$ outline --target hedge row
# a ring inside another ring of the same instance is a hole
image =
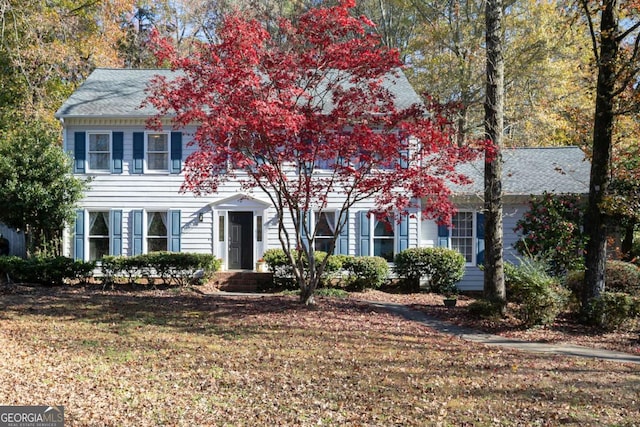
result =
[[[200,278],[204,278],[219,269],[221,262],[212,255],[206,254],[156,252],[148,254],[128,257],[122,256],[115,257],[111,256],[104,257],[101,261],[102,282],[106,285],[121,282],[134,283],[140,278],[145,279],[148,283],[153,284],[157,278],[164,284],[174,284],[184,285]],[[47,285],[58,285],[71,281],[85,283],[94,276],[96,266],[95,262],[76,261],[66,257],[36,257],[25,259],[13,256],[1,256],[0,261],[0,273],[3,279],[7,277],[12,281],[18,283],[29,283]]]

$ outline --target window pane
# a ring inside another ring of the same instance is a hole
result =
[[[95,170],[106,170],[110,169],[109,165],[110,155],[109,153],[90,153],[89,158],[89,168]]]
[[[148,252],[168,251],[167,250],[167,239],[165,238],[160,239],[158,238],[149,238],[147,242],[148,248],[147,246]]]
[[[151,170],[164,170],[168,169],[168,155],[165,153],[155,153],[148,155],[148,168]]]
[[[148,134],[148,152],[168,151],[168,134]]]
[[[151,237],[162,237],[166,238],[167,236],[166,217],[166,213],[162,212],[153,212],[148,214],[148,226],[147,235]]]
[[[218,238],[219,243],[220,242],[224,242],[225,236],[225,217],[223,216],[219,216]]]
[[[389,262],[393,262],[394,254],[393,246],[394,240],[389,238],[374,238],[374,256],[379,256],[385,259]]]
[[[315,212],[316,228],[316,236],[328,236],[332,237],[335,230],[335,212],[320,212],[322,213]]]
[[[98,238],[90,237],[89,240],[89,260],[93,261],[102,259],[104,256],[109,255],[109,238],[107,237]]]
[[[376,220],[374,231],[374,236],[386,236],[390,237],[394,236],[393,228],[393,224],[391,220],[387,217],[387,221],[380,221]]]
[[[316,238],[314,247],[316,251],[322,251],[328,253],[329,253],[331,244],[331,239],[323,238]]]
[[[473,262],[473,250],[474,246],[473,233],[473,212],[459,212],[453,216],[452,220],[451,239],[451,247],[459,252],[464,256],[467,263]]]
[[[89,151],[104,151],[109,152],[109,134],[89,134]]]
[[[256,216],[256,224],[257,228],[256,235],[256,239],[258,242],[262,242],[263,238],[263,223],[262,216]]]
[[[90,219],[89,226],[90,224],[89,236],[109,236],[108,216],[108,212],[90,212]]]

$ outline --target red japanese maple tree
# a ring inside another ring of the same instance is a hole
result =
[[[332,248],[344,225],[349,208],[366,199],[375,199],[376,212],[395,212],[395,219],[420,205],[425,216],[448,223],[453,209],[447,183],[463,184],[468,180],[454,170],[457,165],[475,158],[479,149],[457,146],[450,123],[440,115],[426,112],[422,105],[400,106],[390,89],[401,69],[398,52],[382,47],[367,18],[350,16],[355,1],[345,0],[336,7],[311,9],[293,22],[282,18],[277,35],[270,35],[260,22],[233,15],[226,18],[219,31],[219,43],[203,44],[187,57],[179,56],[169,40],[155,38],[155,52],[159,61],[178,71],[175,78],[156,77],[148,91],[148,100],[160,113],[149,122],[152,127],[159,127],[161,117],[174,114],[174,127],[198,124],[193,141],[198,149],[186,159],[184,189],[199,194],[214,192],[225,182],[237,179],[246,191],[263,190],[278,213],[280,241],[293,266],[303,302],[310,303],[327,261],[317,261],[313,251],[316,230],[309,226],[308,214],[326,209],[330,198],[340,201]],[[294,225],[288,228],[283,218],[289,218]]]

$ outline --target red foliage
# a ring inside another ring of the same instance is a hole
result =
[[[160,127],[160,117],[173,113],[175,127],[199,123],[193,139],[199,149],[186,160],[184,189],[197,194],[216,191],[220,183],[237,178],[247,190],[261,188],[280,206],[293,211],[325,207],[329,194],[339,192],[345,199],[344,209],[366,197],[373,197],[381,211],[398,211],[404,213],[424,198],[423,211],[429,217],[448,221],[453,208],[447,183],[464,184],[469,180],[454,170],[458,164],[472,160],[487,146],[457,147],[450,123],[442,113],[428,112],[423,105],[400,106],[387,87],[402,65],[397,51],[383,48],[368,19],[349,15],[354,1],[344,1],[336,7],[311,9],[294,22],[282,19],[277,35],[270,34],[259,22],[234,15],[228,17],[220,29],[220,43],[202,45],[188,57],[180,57],[169,42],[154,35],[155,50],[158,60],[179,71],[175,79],[156,78],[150,88],[148,101],[160,111],[149,124]]]

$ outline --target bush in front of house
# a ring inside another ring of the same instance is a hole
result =
[[[24,259],[13,256],[7,257],[0,257],[0,273],[4,276],[8,276],[11,281],[18,283],[40,284],[49,286],[60,285],[69,280],[77,280],[84,282],[91,276],[96,263],[90,262],[74,261],[73,259],[60,256],[56,257],[40,256]]]
[[[559,280],[549,274],[545,264],[529,258],[521,260],[520,264],[516,265],[505,263],[505,285],[507,289],[507,299],[512,302],[518,303],[519,307],[516,314],[526,327],[531,327],[541,325],[547,325],[553,323],[559,314],[566,308],[569,298],[570,292],[562,286]]]
[[[409,290],[414,291],[419,291],[419,282],[420,278],[425,277],[429,279],[429,283],[430,291],[446,295],[457,294],[457,288],[456,284],[462,279],[465,271],[465,257],[457,251],[446,248],[409,248],[397,254],[394,258],[394,272],[405,281]]]
[[[347,280],[349,289],[358,291],[362,291],[367,288],[376,289],[380,288],[385,282],[389,273],[389,267],[386,259],[376,256],[358,256],[346,258],[343,263],[343,268],[350,274]]]
[[[117,282],[124,281],[130,284],[136,283],[139,278],[145,278],[149,284],[155,284],[155,280],[159,279],[164,285],[176,284],[182,286],[194,283],[198,283],[201,279],[205,279],[220,268],[220,260],[209,254],[205,254],[181,252],[151,252],[153,253],[130,256],[106,256],[101,259],[102,281],[104,286],[111,285]]]
[[[588,310],[589,313],[588,318],[596,321],[597,325],[607,330],[614,330],[618,329],[631,319],[640,315],[640,298],[635,298],[626,293],[620,292],[609,292],[605,291],[599,297],[591,299]]]
[[[275,287],[287,290],[293,290],[298,287],[295,281],[291,264],[283,249],[279,248],[273,248],[265,251],[262,258],[266,262],[268,270],[273,273],[273,279]],[[343,263],[345,259],[350,257],[343,255],[331,255],[327,261],[321,280],[322,286],[329,286],[333,278],[343,270]],[[316,264],[322,263],[328,255],[325,251],[315,251],[314,254]],[[304,262],[305,268],[308,268],[308,262],[305,257]],[[300,252],[295,255],[299,256]]]
[[[635,296],[640,296],[640,268],[633,263],[611,260],[606,262],[605,275],[605,283],[606,291],[626,293]],[[568,273],[565,279],[565,286],[571,290],[579,300],[583,288],[584,274],[584,270],[578,270]]]

